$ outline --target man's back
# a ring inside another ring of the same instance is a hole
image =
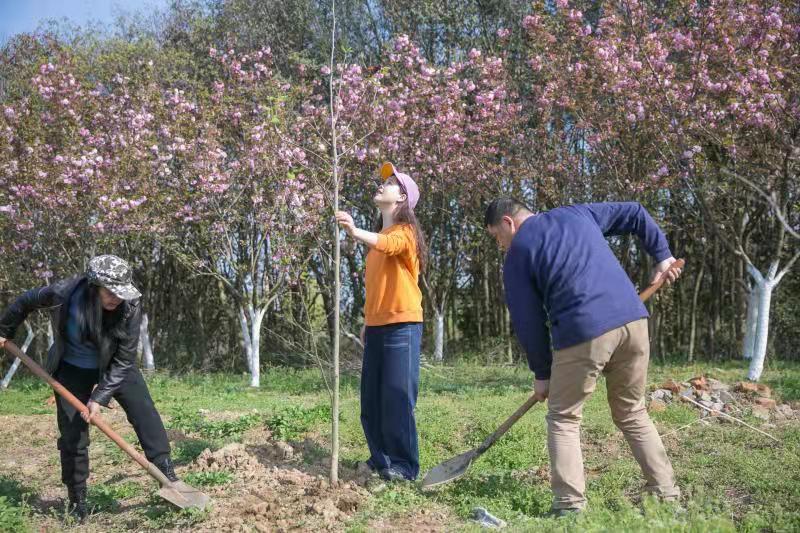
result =
[[[528,218],[515,234],[506,258],[504,273],[508,304],[513,316],[519,317],[514,325],[520,336],[546,336],[539,325],[541,308],[548,314],[554,349],[561,349],[595,338],[612,329],[649,315],[639,299],[632,283],[614,255],[605,237],[611,235],[637,234],[648,252],[659,261],[671,255],[665,237],[639,203],[603,203],[562,207]]]

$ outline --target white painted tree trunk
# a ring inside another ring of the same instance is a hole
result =
[[[764,280],[759,288],[758,309],[758,313],[756,321],[756,332],[751,361],[748,375],[748,379],[755,381],[759,381],[763,368],[766,354],[769,328],[769,324],[771,297],[775,284],[769,280]]]
[[[251,305],[246,309],[240,308],[239,312],[244,346],[250,375],[250,386],[256,388],[260,387],[260,338],[261,324],[269,306],[267,306],[257,309]]]
[[[20,366],[21,362],[20,358],[15,358],[15,360],[4,378],[0,384],[0,389],[7,389],[11,380]],[[25,320],[24,324],[27,330],[27,336],[21,349],[22,353],[26,353],[34,337],[33,331],[29,323]]]
[[[752,356],[748,376],[749,380],[758,381],[763,371],[764,363],[768,342],[770,311],[772,293],[782,278],[791,266],[791,262],[781,273],[777,275],[778,261],[773,261],[765,277],[752,265],[748,264],[747,269],[754,281],[754,287],[757,291],[757,300],[758,304],[755,319],[755,338],[753,344]],[[752,326],[747,324],[748,329]]]
[[[743,358],[751,361],[755,345],[758,316],[759,298],[759,287],[751,282],[748,289],[747,310],[745,326],[745,332],[743,344]]]
[[[153,350],[151,341],[149,335],[149,319],[147,313],[143,313],[140,329],[140,342],[142,349],[142,364],[145,371],[154,371],[155,369]]]
[[[51,348],[54,343],[54,334],[52,326],[52,322],[48,321],[48,328],[47,332],[48,336],[48,350]]]
[[[239,317],[241,332],[241,341],[246,363],[247,363],[248,373],[252,374],[252,348],[249,324],[248,323],[248,316],[247,309],[240,307],[239,310]]]
[[[437,362],[443,362],[444,333],[444,313],[436,309],[435,312],[434,351],[434,360]]]

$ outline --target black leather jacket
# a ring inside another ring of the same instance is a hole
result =
[[[0,317],[0,337],[13,339],[18,328],[31,312],[40,309],[49,309],[54,335],[54,342],[49,351],[45,370],[52,375],[57,370],[64,352],[65,327],[67,319],[69,299],[75,290],[87,282],[85,276],[79,276],[57,282],[47,286],[29,290],[17,298],[14,302]],[[138,300],[133,301],[123,301],[123,323],[129,337],[124,343],[114,342],[107,350],[101,350],[99,357],[99,381],[91,396],[92,400],[104,406],[108,404],[131,368],[135,366],[141,319],[141,307]]]

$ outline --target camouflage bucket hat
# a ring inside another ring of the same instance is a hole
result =
[[[86,275],[89,282],[99,286],[104,287],[123,300],[132,300],[140,297],[142,293],[132,284],[132,270],[126,261],[114,255],[103,255],[95,257],[90,261]]]

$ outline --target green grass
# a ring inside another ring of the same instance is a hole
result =
[[[104,512],[115,511],[120,508],[120,500],[136,497],[144,492],[144,488],[141,485],[131,482],[112,484],[107,483],[99,484],[91,484],[88,489],[87,500],[88,505],[92,512]]]
[[[613,425],[605,399],[605,384],[602,379],[584,410],[583,437],[589,511],[582,516],[561,520],[543,518],[552,500],[545,468],[548,463],[544,406],[536,406],[458,481],[426,493],[415,484],[402,484],[374,494],[348,526],[353,531],[365,530],[372,519],[412,513],[427,507],[445,508],[465,522],[457,527],[478,530],[468,522],[473,507],[481,506],[508,522],[512,531],[800,531],[800,422],[767,429],[783,442],[779,445],[748,429],[734,424],[693,425],[665,439],[683,494],[683,513],[671,506],[639,498],[643,480],[622,436]],[[262,374],[262,388],[253,390],[242,375],[191,375],[180,377],[158,374],[146,377],[156,404],[169,426],[184,432],[189,438],[173,444],[173,456],[178,464],[189,464],[204,450],[242,439],[246,430],[264,424],[276,439],[299,440],[308,437],[324,442],[330,434],[329,395],[316,370],[273,369]],[[463,366],[423,368],[417,412],[422,473],[442,461],[477,445],[529,396],[533,377],[526,368]],[[368,455],[360,424],[357,377],[343,378],[340,426],[342,464],[350,466]],[[686,365],[670,361],[651,365],[649,382],[655,385],[670,377],[680,381],[702,374],[731,383],[746,378],[746,366],[741,362]],[[52,413],[53,408],[41,408],[50,391],[21,375],[1,397],[0,414]],[[800,401],[800,364],[771,362],[762,379],[784,401]],[[208,514],[175,512],[154,500],[144,513],[147,528],[190,528]],[[36,517],[22,500],[20,491],[11,498],[0,480],[0,520],[35,525]],[[697,412],[683,404],[652,415],[662,434],[697,420]],[[105,489],[95,488],[90,496],[108,509],[127,496],[118,484]],[[186,481],[201,486],[228,483],[232,473],[190,473]],[[224,411],[225,417],[211,416]]]
[[[273,438],[280,440],[296,440],[302,436],[311,429],[327,423],[331,415],[331,410],[330,405],[319,405],[308,409],[296,406],[292,406],[284,410],[276,412],[267,418],[266,424],[272,433]]]
[[[148,502],[145,510],[143,514],[145,518],[147,528],[154,530],[172,528],[183,531],[192,531],[192,526],[202,522],[207,519],[210,513],[210,509],[200,510],[192,508],[184,509],[177,509],[170,505],[164,503],[159,496],[153,495]]]
[[[183,476],[183,481],[193,486],[212,486],[228,484],[233,480],[233,474],[226,471],[216,471],[212,472],[191,472]]]
[[[0,532],[24,532],[31,531],[31,528],[28,517],[29,513],[25,508],[14,503],[4,496],[0,496]]]
[[[173,429],[177,429],[194,436],[198,436],[204,439],[221,441],[236,440],[241,437],[243,433],[261,422],[261,416],[257,414],[250,414],[239,417],[234,420],[209,421],[200,413],[181,409],[174,413],[171,418],[168,426]]]
[[[173,444],[172,449],[172,458],[175,463],[179,465],[188,464],[192,462],[206,449],[216,450],[217,446],[212,442],[200,439],[190,439],[182,441]]]
[[[0,475],[0,532],[23,532],[32,531],[30,518],[31,514],[31,510],[28,504],[28,500],[35,495],[35,491],[16,480],[6,475]]]

